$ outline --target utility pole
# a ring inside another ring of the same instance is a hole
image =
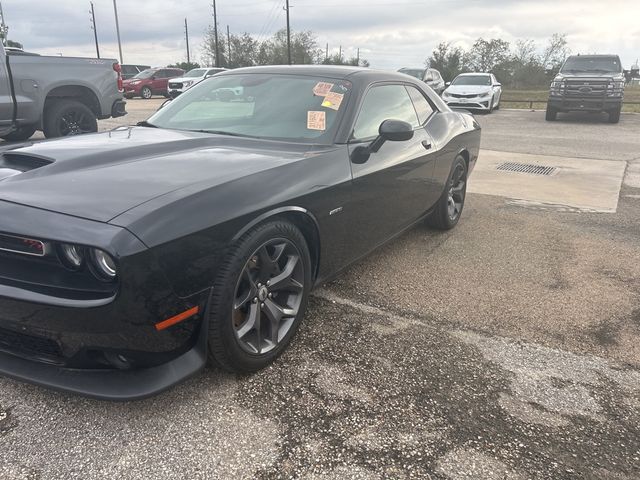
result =
[[[360,64],[360,50],[358,47],[357,52],[357,66],[361,65]]]
[[[228,46],[227,59],[227,67],[229,67],[231,62],[231,45],[230,32],[229,25],[227,25],[227,42]]]
[[[0,34],[2,42],[2,43],[5,47],[7,45],[8,35],[8,31],[9,29],[5,22],[1,3],[0,1]]]
[[[123,62],[124,64],[123,59],[120,34],[118,17],[117,6],[116,0],[113,0],[114,9],[116,26],[117,37],[118,43],[119,53],[120,63],[122,66]]]
[[[328,59],[329,53],[329,44],[327,41],[326,45],[325,56],[325,61],[329,60]]]
[[[100,55],[98,41],[96,23],[95,17],[94,6],[93,2],[90,2],[91,10],[91,21],[92,27],[91,27],[94,33],[95,44],[96,50],[97,58],[100,59]]]
[[[186,45],[187,55],[187,63],[190,64],[190,58],[189,41],[188,24],[186,16],[184,20],[185,28]]]
[[[340,62],[341,64],[342,58],[342,49],[340,44],[339,49],[339,54],[338,59]]]
[[[218,34],[217,25],[217,19],[216,0],[212,0],[213,13],[214,31],[215,53],[215,67],[220,67],[219,56]]]
[[[288,64],[291,65],[292,64],[291,53],[291,44],[290,39],[291,41],[290,26],[290,11],[289,0],[286,0],[286,5],[284,8],[286,11],[287,33],[287,40],[288,60]]]

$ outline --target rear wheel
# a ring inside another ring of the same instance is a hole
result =
[[[428,225],[441,230],[447,230],[456,226],[462,213],[466,196],[467,178],[467,165],[463,157],[459,155],[455,159],[444,191],[430,216],[427,219]]]
[[[608,112],[608,119],[609,123],[614,123],[614,124],[619,122],[621,114],[621,106],[619,106]]]
[[[53,100],[45,109],[43,128],[44,135],[48,138],[77,135],[79,134],[96,132],[98,128],[96,116],[92,110],[84,104],[78,101],[67,99]]]
[[[304,237],[297,227],[286,221],[273,221],[254,228],[243,236],[234,247],[220,270],[214,286],[209,311],[209,351],[211,360],[226,370],[236,372],[252,372],[267,366],[286,348],[297,330],[305,311],[311,283],[311,263],[309,251]]]
[[[3,139],[6,141],[23,141],[28,139],[34,134],[37,129],[35,125],[28,125],[26,126],[22,126],[17,128],[17,129],[10,133],[1,137]]]
[[[547,104],[545,119],[547,121],[555,121],[557,117],[557,110],[553,107],[551,105]]]
[[[153,94],[151,89],[149,87],[145,86],[144,88],[143,86],[140,92],[142,98],[145,99],[151,99]]]

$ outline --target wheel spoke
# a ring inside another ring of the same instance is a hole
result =
[[[257,350],[259,354],[260,349],[261,337],[260,331],[261,323],[261,312],[260,308],[258,304],[251,304],[248,312],[246,321],[237,331],[237,335],[239,339],[243,339],[246,336],[252,331],[255,330],[258,341],[256,350]]]
[[[271,330],[271,340],[275,346],[279,340],[279,329],[283,318],[288,318],[295,317],[297,313],[297,309],[283,308],[271,299],[267,299],[264,303],[263,311],[270,322]]]
[[[293,290],[300,291],[304,287],[298,281],[293,278],[293,274],[300,258],[296,255],[291,255],[281,273],[277,275],[270,280],[270,290],[274,291],[285,290]]]
[[[262,282],[266,282],[268,280],[273,276],[280,273],[277,261],[272,258],[267,249],[265,245],[257,251],[258,258],[259,278]]]

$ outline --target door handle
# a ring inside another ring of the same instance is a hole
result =
[[[425,140],[421,142],[423,147],[428,150],[432,148],[432,145],[430,141],[426,140]]]

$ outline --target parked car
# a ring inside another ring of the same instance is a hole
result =
[[[203,80],[228,69],[224,68],[197,68],[189,71],[182,77],[174,78],[169,81],[167,89],[168,95],[173,99],[196,84]]]
[[[122,75],[124,80],[128,80],[128,79],[132,78],[141,72],[152,67],[149,66],[141,65],[122,64]]]
[[[287,347],[302,321],[311,289],[412,225],[424,220],[438,229],[451,229],[458,223],[464,207],[467,179],[477,161],[481,128],[470,114],[451,111],[425,83],[399,74],[352,67],[310,66],[271,66],[223,72],[189,89],[141,124],[94,135],[41,143],[4,153],[0,181],[0,373],[27,381],[104,399],[129,399],[150,396],[201,370],[208,360],[230,371],[249,372],[265,367]],[[215,97],[218,90],[243,90],[243,101],[223,103]]]
[[[502,87],[493,74],[489,73],[465,73],[457,76],[447,87],[443,93],[442,98],[450,107],[457,107],[490,113],[495,109],[499,109],[502,91]]]
[[[546,121],[555,121],[558,113],[574,111],[601,112],[606,112],[610,123],[619,123],[624,94],[625,80],[620,58],[616,55],[577,55],[568,57],[551,84],[546,113]]]
[[[441,95],[445,88],[445,82],[442,76],[438,70],[431,68],[401,68],[398,72],[406,74],[425,82],[430,87],[439,95]]]
[[[120,66],[116,60],[103,59],[44,56],[15,50],[7,52],[0,44],[0,137],[8,141],[22,141],[31,137],[36,130],[42,130],[47,138],[57,137],[97,131],[97,120],[125,115],[125,102],[123,98]]]
[[[150,99],[154,95],[162,95],[168,98],[167,88],[169,79],[179,77],[184,74],[184,70],[176,68],[151,68],[141,72],[132,78],[124,81],[125,97],[130,98],[138,96],[144,99]]]

